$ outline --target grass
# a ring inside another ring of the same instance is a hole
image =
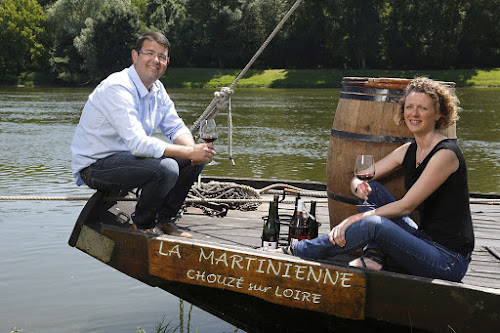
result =
[[[456,83],[458,87],[500,87],[500,67],[491,69],[434,70],[364,70],[314,69],[295,70],[275,69],[261,70],[251,69],[246,74],[237,84],[237,88],[341,88],[342,77],[379,77],[402,78],[412,78],[416,76],[427,76],[433,79],[444,81],[451,81]],[[210,88],[226,86],[230,86],[239,73],[240,69],[192,68],[177,68],[173,67],[168,69],[162,80],[167,87],[200,88]]]
[[[176,332],[179,327],[180,329],[180,325],[173,327],[170,326],[171,322],[169,322],[165,325],[164,323],[165,319],[165,315],[160,322],[157,322],[157,324],[155,328],[155,333],[172,333]],[[137,333],[146,333],[146,331],[144,329],[138,328],[136,332]]]

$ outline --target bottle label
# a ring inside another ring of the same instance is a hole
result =
[[[277,249],[277,242],[262,241],[262,247],[264,251],[266,251],[272,249]]]

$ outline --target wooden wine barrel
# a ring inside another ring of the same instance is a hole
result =
[[[399,108],[398,102],[402,95],[405,88],[411,80],[410,79],[345,77],[342,82],[343,87],[336,111],[332,128],[327,159],[326,175],[330,223],[331,227],[337,225],[345,218],[358,212],[357,199],[350,191],[350,181],[354,175],[354,163],[358,154],[372,154],[376,161],[384,157],[400,145],[413,140],[413,135],[404,124],[400,126],[397,119]],[[397,199],[405,195],[403,171],[401,170],[381,181]],[[456,127],[454,124],[441,132],[449,138],[456,138]],[[455,83],[449,82],[442,82],[447,85],[453,87]]]

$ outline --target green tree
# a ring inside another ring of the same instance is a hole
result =
[[[92,80],[100,80],[111,73],[122,69],[131,64],[131,51],[134,47],[141,30],[138,12],[131,6],[130,1],[117,1],[113,4],[107,3],[101,10],[95,19],[87,18],[86,22],[86,26],[78,37],[76,37],[74,43],[80,55],[84,56],[84,67],[90,75]]]
[[[386,24],[386,37],[388,48],[388,58],[393,67],[404,68],[448,68],[457,62],[459,52],[458,45],[463,35],[464,18],[469,4],[469,0],[444,0],[430,4],[425,1],[416,2],[411,0],[389,0],[389,11]]]
[[[182,33],[185,47],[189,42],[189,48],[196,51],[191,53],[184,52],[188,64],[194,64],[205,67],[226,67],[231,66],[232,55],[234,55],[234,49],[237,45],[235,30],[239,20],[241,19],[240,1],[236,0],[208,0],[204,1],[192,0],[186,1],[186,21]]]
[[[148,0],[131,0],[131,4],[134,6],[138,13],[140,18],[141,22],[146,22],[148,18],[147,11],[147,6]]]
[[[103,2],[99,0],[58,0],[52,5],[48,7],[47,12],[52,42],[51,49],[52,55],[51,59],[52,67],[52,71],[57,78],[65,82],[73,83],[86,80],[86,72],[82,65],[84,61],[84,57],[80,55],[74,45],[74,40],[86,26],[85,21],[89,18],[96,17],[100,10]]]
[[[293,17],[290,18],[266,48],[256,63],[256,68],[282,68],[288,65],[291,67],[293,66],[293,54],[289,54],[293,49],[293,45],[289,44],[291,31],[294,20],[300,14],[296,11]],[[253,26],[253,30],[255,34],[253,41],[256,47],[249,52],[248,59],[258,49],[269,35],[275,28],[291,7],[295,1],[269,0],[257,2],[257,7],[255,9],[259,18],[259,22],[258,26]]]
[[[267,30],[268,25],[266,24],[263,7],[269,1],[265,0],[255,0],[253,1],[246,1],[242,4],[241,9],[242,13],[240,22],[235,30],[235,39],[238,41],[237,46],[237,53],[234,57],[232,66],[241,68],[245,66],[266,39],[272,30]],[[265,67],[265,58],[269,53],[269,49],[266,49],[266,52],[257,59],[253,67]],[[277,41],[274,39],[273,43]]]
[[[46,23],[47,17],[42,8],[35,0],[2,0],[0,3],[0,74],[0,78],[3,83],[11,83],[16,81],[21,73],[28,71],[37,71],[42,69],[46,64],[46,49],[44,45],[47,39],[46,30]]]
[[[37,0],[37,1],[40,5],[41,6],[44,8],[52,4],[58,0]]]
[[[190,41],[185,40],[183,35],[185,31],[187,22],[186,17],[187,13],[186,10],[187,0],[147,0],[147,16],[146,25],[152,30],[161,32],[168,38],[172,45],[171,56],[172,61],[177,65],[185,65],[187,56],[186,55],[191,53],[189,45]]]
[[[285,31],[286,40],[281,42],[286,54],[281,60],[286,68],[314,68],[331,66],[337,63],[343,63],[344,59],[339,60],[335,58],[335,50],[337,50],[342,40],[339,27],[339,22],[342,16],[340,15],[338,1],[334,0],[311,0],[309,1],[304,1],[283,28]]]
[[[499,22],[500,12],[500,0],[471,0],[464,20],[463,37],[460,42],[459,49],[459,60],[461,66],[470,67],[480,66],[483,67],[494,67],[499,66],[500,60],[500,26]]]

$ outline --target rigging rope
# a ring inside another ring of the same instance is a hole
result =
[[[234,203],[243,204],[248,202],[255,203],[260,203],[269,202],[269,199],[263,199],[261,196],[265,194],[282,194],[284,188],[294,190],[302,196],[307,197],[312,197],[327,198],[326,191],[314,191],[302,189],[298,187],[287,184],[281,183],[272,184],[261,189],[256,189],[250,186],[239,184],[232,182],[225,182],[211,181],[207,183],[194,183],[184,202],[191,203],[211,202],[224,203]],[[69,197],[55,196],[51,197],[37,196],[0,196],[0,201],[21,200],[44,201],[66,201],[89,200],[89,197]],[[109,197],[108,200],[131,201],[137,201],[137,197]],[[289,202],[295,202],[293,199]]]
[[[49,197],[45,196],[0,196],[0,201],[88,201],[91,197],[83,196],[66,197],[62,196],[53,196]],[[185,202],[190,202],[194,203],[201,202],[215,202],[219,203],[244,202],[259,202],[263,203],[271,201],[260,198],[251,199],[247,198],[241,199],[232,198],[234,199],[200,198],[186,198]],[[470,198],[470,204],[500,205],[500,199],[476,198]],[[302,196],[325,198],[327,197],[326,192],[318,191],[300,190],[301,197]],[[282,191],[269,189],[265,192],[261,190],[259,191],[262,195],[263,193],[274,194],[282,193]],[[137,201],[137,198],[123,198],[109,198],[111,199],[115,199],[123,201]],[[290,187],[290,184],[285,186]],[[288,203],[290,202],[286,201],[284,202]]]
[[[261,46],[229,87],[223,87],[220,92],[215,92],[214,97],[203,113],[198,118],[193,124],[190,129],[191,133],[195,138],[198,137],[199,128],[202,121],[209,118],[214,118],[220,110],[228,109],[228,154],[232,164],[234,165],[234,160],[232,156],[232,120],[230,104],[231,106],[231,96],[234,91],[233,89],[239,81],[246,73],[276,35],[281,29],[285,23],[302,2],[302,0],[297,0],[277,25]],[[225,103],[227,106],[223,108]],[[221,107],[218,106],[222,103]]]

